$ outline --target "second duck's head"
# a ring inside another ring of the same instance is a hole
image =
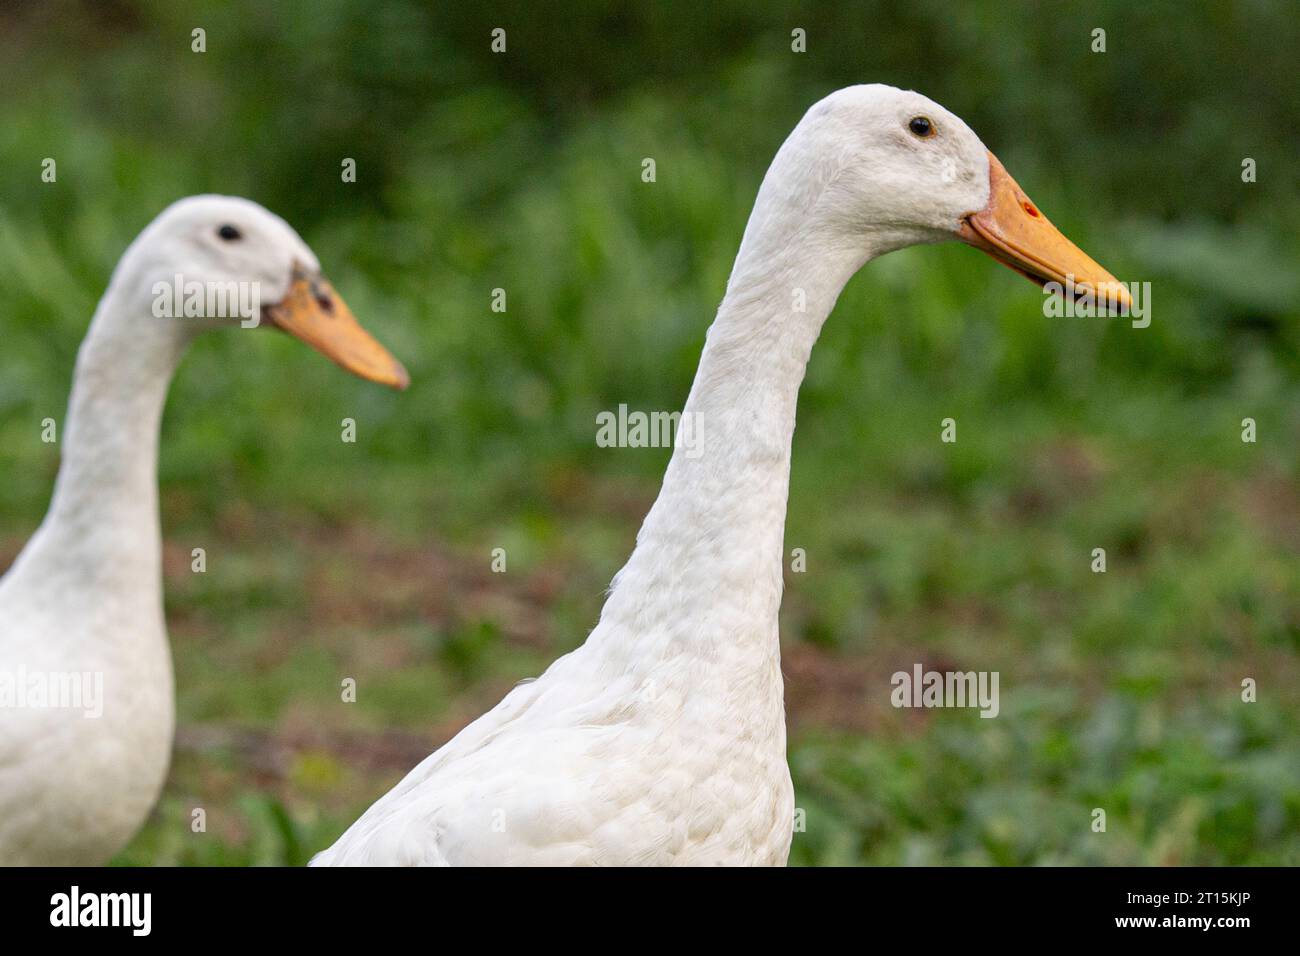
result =
[[[401,390],[410,382],[403,365],[358,324],[347,305],[324,277],[316,257],[288,222],[254,202],[236,197],[201,195],[179,200],[165,209],[141,232],[120,260],[110,287],[112,299],[137,318],[142,310],[183,340],[209,328],[274,326],[295,336],[354,374]]]
[[[746,237],[751,263],[774,257],[793,229],[808,229],[804,239],[823,250],[841,252],[860,261],[906,246],[955,239],[967,242],[1040,284],[1055,283],[1079,296],[1091,292],[1115,306],[1128,303],[1128,293],[1113,276],[1080,250],[1052,225],[966,123],[936,102],[916,92],[875,84],[848,87],[830,94],[811,107],[779,151],[768,172]],[[779,222],[787,228],[752,228],[756,220],[761,226]]]

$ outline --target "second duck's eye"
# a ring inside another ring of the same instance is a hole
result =
[[[229,224],[223,224],[217,231],[218,237],[225,241],[234,241],[242,238],[242,234],[237,227]]]
[[[930,119],[924,116],[916,116],[910,120],[908,126],[911,132],[921,138],[929,138],[935,134],[935,129]]]

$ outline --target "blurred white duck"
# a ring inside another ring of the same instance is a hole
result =
[[[598,625],[583,646],[556,661],[538,680],[521,685],[418,766],[353,824],[314,864],[785,864],[791,842],[794,804],[786,747],[777,623],[783,580],[783,532],[797,394],[819,330],[848,279],[870,259],[910,245],[962,238],[1035,280],[1101,284],[1115,281],[1044,219],[964,122],[924,96],[876,84],[839,90],[811,108],[779,151],[763,182],[683,414],[695,417],[697,447],[677,446],[629,562],[616,577]]]
[[[187,344],[206,328],[253,326],[259,317],[295,335],[361,377],[401,388],[408,382],[404,368],[362,329],[322,276],[315,256],[286,222],[249,200],[216,196],[184,198],[161,213],[130,246],[116,268],[80,349],[62,442],[62,460],[50,508],[43,523],[0,582],[0,865],[102,864],[134,835],[158,797],[169,763],[173,729],[173,676],[163,614],[156,476],[158,431],[169,383]],[[260,292],[260,315],[250,307]]]

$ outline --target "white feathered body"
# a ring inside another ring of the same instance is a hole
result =
[[[257,282],[266,303],[278,301],[289,287],[292,261],[316,272],[319,264],[289,225],[252,202],[232,197],[198,196],[178,201],[157,217],[136,239],[120,260],[80,349],[66,418],[55,423],[62,462],[49,510],[41,526],[0,581],[0,678],[55,687],[82,680],[82,701],[98,687],[103,695],[87,717],[87,707],[42,705],[30,695],[17,706],[0,706],[0,865],[102,864],[123,847],[144,821],[158,797],[169,766],[174,724],[174,680],[164,620],[157,476],[159,427],[171,379],[187,345],[203,330],[222,326],[219,319],[159,316],[154,309],[158,286],[174,279]],[[225,222],[240,222],[247,236],[228,248],[213,232]]]
[[[69,681],[80,684],[80,706],[43,706],[28,692],[26,706],[0,708],[0,864],[71,865],[103,863],[135,833],[158,797],[169,764],[174,717],[172,668],[163,615],[156,475],[158,423],[180,344],[165,338],[132,337],[106,314],[113,301],[110,292],[79,354],[76,383],[60,436],[63,464],[47,518],[0,582],[0,671],[12,681],[43,682],[51,694]],[[59,704],[79,703],[66,696]]]
[[[316,857],[316,865],[628,865],[783,864],[789,851],[794,794],[785,758],[779,674],[774,666],[709,689],[739,698],[753,693],[775,703],[765,724],[737,734],[736,718],[677,691],[675,671],[709,664],[687,654],[639,677],[631,674],[609,680],[581,649],[557,661],[539,680],[516,687],[498,706],[413,770],[395,789],[375,804],[334,847]]]
[[[677,449],[662,493],[641,530],[634,555],[614,581],[599,624],[581,647],[554,662],[537,680],[518,685],[493,709],[420,764],[313,862],[317,865],[783,865],[791,842],[795,799],[788,767],[776,616],[782,588],[781,541],[788,472],[780,457],[761,454],[740,470],[708,464],[709,453],[690,458]],[[706,447],[747,455],[749,443],[725,441],[727,431],[756,424],[749,416],[717,415],[711,439],[706,417],[701,423]],[[685,514],[697,533],[681,534],[678,519]]]
[[[787,758],[778,628],[783,579],[783,539],[797,396],[813,344],[844,283],[871,253],[859,244],[837,244],[828,225],[813,214],[836,187],[836,154],[823,148],[815,132],[795,133],[778,154],[764,182],[682,415],[690,420],[690,443],[680,433],[660,494],[639,532],[635,551],[614,582],[597,627],[581,647],[556,661],[538,680],[518,686],[497,706],[420,764],[312,862],[316,865],[419,864],[785,865],[794,827],[794,794]]]
[[[38,534],[13,570],[0,581],[0,671],[17,680],[42,681],[56,694],[60,682],[81,681],[81,700],[66,696],[63,702],[80,706],[26,706],[0,709],[0,865],[82,865],[103,863],[133,836],[157,799],[168,769],[173,731],[172,669],[157,588],[119,588],[114,585],[131,577],[130,570],[85,566],[74,549],[65,552]],[[70,588],[65,585],[84,572],[101,577],[102,588]]]

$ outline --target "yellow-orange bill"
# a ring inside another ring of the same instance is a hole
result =
[[[289,291],[282,301],[264,308],[264,313],[274,325],[308,344],[346,370],[360,377],[401,390],[409,386],[409,376],[404,367],[357,322],[350,310],[328,282],[295,268]]]
[[[963,218],[958,235],[966,242],[1041,285],[1057,282],[1065,295],[1092,296],[1098,305],[1114,309],[1131,307],[1131,298],[1126,288],[1112,275],[1063,235],[1029,199],[991,151],[989,155],[990,198],[986,208]]]

